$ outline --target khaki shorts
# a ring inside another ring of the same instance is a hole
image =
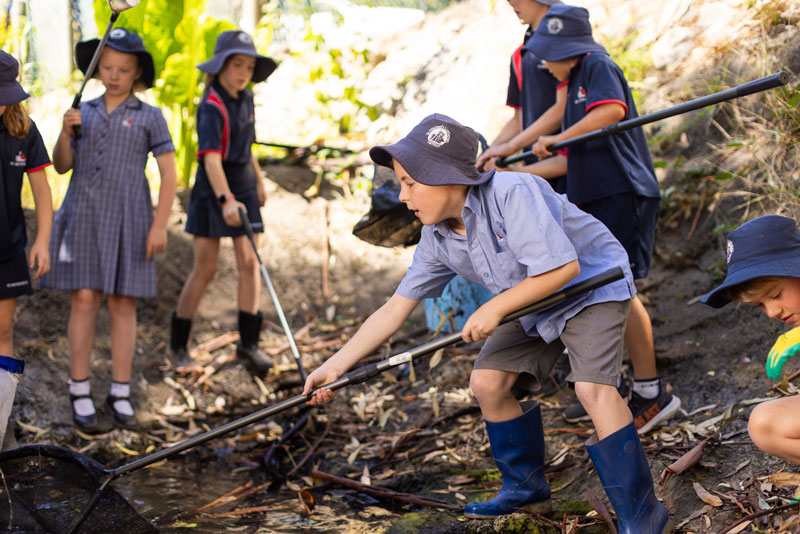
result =
[[[527,335],[518,320],[498,326],[494,333],[487,339],[474,365],[474,369],[488,369],[519,373],[515,387],[536,391],[540,390],[565,347],[568,351],[571,371],[566,380],[573,382],[587,382],[616,386],[623,356],[623,339],[631,300],[617,302],[604,302],[587,307],[575,316],[568,320],[560,338],[547,345],[541,338]]]

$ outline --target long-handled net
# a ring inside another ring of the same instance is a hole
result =
[[[0,453],[0,532],[18,533],[87,534],[121,532],[128,534],[147,534],[159,531],[132,507],[109,483],[125,474],[145,467],[255,422],[306,403],[314,395],[313,391],[307,395],[300,394],[126,464],[110,469],[79,453],[62,447],[42,445],[29,445]],[[391,357],[353,370],[323,387],[334,390],[367,381],[390,369],[403,365],[416,358],[461,341],[461,333],[453,333]],[[555,305],[622,278],[622,268],[614,269],[581,281],[505,317],[503,323]]]

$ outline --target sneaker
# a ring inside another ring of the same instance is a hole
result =
[[[575,403],[567,408],[561,413],[564,420],[570,423],[586,422],[591,421],[591,419],[586,411],[580,403]],[[617,389],[622,398],[627,398],[630,389],[627,381],[624,377],[620,385]]]
[[[666,387],[662,383],[659,394],[655,399],[646,399],[632,391],[628,404],[633,416],[634,421],[640,436],[661,425],[674,415],[679,409],[681,405],[680,399],[676,396],[666,391]]]

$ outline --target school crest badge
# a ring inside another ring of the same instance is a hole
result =
[[[109,35],[109,38],[113,40],[117,40],[125,38],[126,32],[124,29],[120,28],[116,28],[111,31]]]
[[[732,241],[731,240],[727,240],[727,242],[726,263],[730,263],[732,255],[734,251],[734,245]]]
[[[19,151],[16,155],[14,161],[10,162],[10,165],[16,167],[25,167],[27,162],[27,159],[25,155],[22,151]]]
[[[563,30],[564,24],[562,19],[557,17],[549,18],[547,25],[547,29],[548,33],[553,34],[558,34]]]
[[[239,41],[245,44],[251,44],[252,40],[249,35],[243,32],[240,32],[237,37]]]
[[[426,134],[428,144],[432,145],[433,147],[438,148],[449,142],[451,134],[448,128],[443,125],[437,125],[428,130]]]

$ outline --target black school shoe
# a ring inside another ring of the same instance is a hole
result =
[[[562,418],[570,423],[587,422],[591,421],[591,419],[586,411],[580,403],[576,403],[565,409],[562,413]],[[620,395],[624,399],[626,399],[630,392],[630,387],[627,379],[624,375],[621,382],[617,389]]]
[[[76,395],[70,394],[70,402],[72,410],[72,415],[73,421],[76,427],[85,432],[90,433],[99,432],[99,427],[96,409],[93,414],[86,416],[79,415],[75,410],[75,401],[86,398],[90,399],[94,407],[94,402],[91,395]]]
[[[128,415],[117,411],[114,407],[114,403],[119,400],[125,400],[130,403],[130,397],[122,397],[114,396],[109,393],[105,400],[105,406],[115,423],[126,428],[134,428],[136,425],[136,418],[135,413],[132,415]]]
[[[659,426],[660,426],[673,416],[679,409],[681,405],[680,399],[676,396],[667,392],[662,382],[659,391],[659,395],[653,399],[647,399],[639,395],[635,392],[631,392],[631,397],[628,402],[629,407],[633,415],[634,422],[640,435],[642,435]]]

